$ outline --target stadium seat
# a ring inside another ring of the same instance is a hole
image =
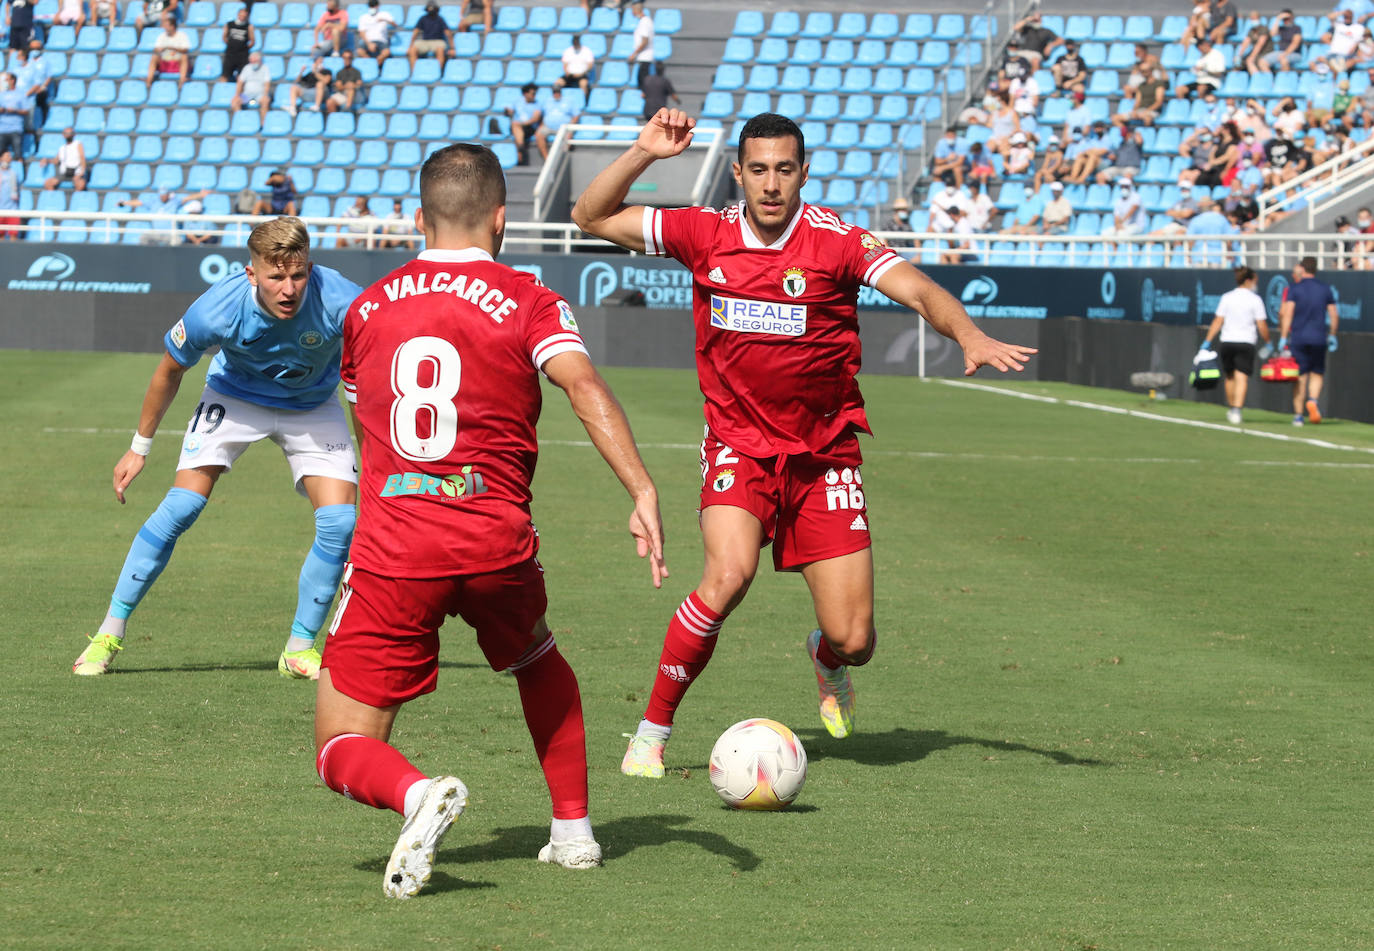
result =
[[[121,134],[109,134],[104,136],[101,142],[100,154],[102,162],[108,163],[113,162],[122,163],[128,160],[132,154],[132,141],[129,136]]]
[[[853,180],[846,178],[837,178],[829,181],[826,185],[822,202],[826,205],[833,208],[853,204],[857,198],[857,190]]]
[[[799,33],[800,36],[821,39],[829,39],[835,35],[835,25],[833,16],[827,11],[811,11],[807,16]]]
[[[768,29],[768,36],[787,38],[795,37],[801,29],[801,22],[798,12],[787,10],[780,10],[774,13]]]
[[[280,12],[276,4],[268,3],[254,3],[250,10],[250,24],[257,29],[263,29],[277,25],[280,18]]]
[[[177,165],[164,164],[159,166],[154,170],[151,186],[154,190],[166,189],[172,191],[176,191],[182,188],[184,181],[184,175],[181,167]]]
[[[352,167],[358,161],[358,145],[351,139],[336,139],[329,142],[323,158],[323,165],[335,167]],[[368,142],[364,145],[372,143]]]
[[[509,32],[518,32],[524,29],[526,25],[526,11],[523,7],[503,6],[497,10],[497,14],[493,24],[494,30]]]
[[[1067,40],[1075,40],[1081,42],[1094,39],[1095,33],[1095,24],[1092,16],[1082,14],[1069,16],[1064,26],[1063,37]]]
[[[162,161],[180,166],[192,162],[196,153],[196,145],[194,139],[188,136],[169,136],[164,143]]]
[[[151,184],[151,169],[146,165],[135,163],[128,163],[121,167],[118,187],[133,192],[139,192],[148,188]]]
[[[842,115],[845,120],[857,122],[865,121],[873,117],[875,112],[875,105],[872,97],[867,94],[853,94],[845,97]]]
[[[819,204],[823,198],[824,188],[819,178],[811,177],[804,184],[800,193],[802,200],[810,204]]]
[[[368,91],[367,105],[369,110],[381,113],[385,113],[397,107],[399,100],[399,90],[407,89],[412,87],[400,87],[392,85],[377,85]]]
[[[858,124],[853,122],[837,122],[831,129],[826,142],[827,146],[836,150],[848,150],[856,147],[860,140],[860,130]]]
[[[848,12],[840,14],[832,32],[835,37],[856,40],[871,36],[865,15],[860,12]]]
[[[1147,15],[1131,15],[1126,19],[1123,30],[1122,39],[1129,42],[1144,42],[1152,39],[1154,31],[1153,20]],[[1178,35],[1182,36],[1182,30]]]
[[[787,115],[806,116],[805,98],[801,93],[794,92],[780,94],[775,108],[778,110],[779,114]],[[737,133],[731,140],[737,140]],[[824,128],[824,123],[819,124]]]
[[[376,168],[359,168],[353,170],[349,177],[346,193],[355,196],[361,195],[368,196],[379,193],[381,177]]]
[[[742,67],[735,63],[723,63],[716,68],[711,88],[715,90],[734,91],[742,88],[745,78]]]
[[[732,32],[733,36],[754,38],[759,36],[763,33],[765,24],[763,14],[756,10],[742,10],[737,13]]]
[[[707,93],[704,100],[701,113],[703,118],[723,119],[735,115],[734,99],[730,92],[715,90]]]
[[[406,85],[401,88],[397,103],[394,108],[406,112],[421,112],[429,109],[429,92],[426,87],[417,85]]]
[[[377,194],[388,197],[406,197],[412,195],[414,190],[411,170],[403,168],[390,168],[383,172]],[[501,143],[493,150],[501,154],[499,150],[504,146],[514,152],[514,146],[509,143]]]
[[[891,124],[877,122],[865,124],[859,147],[874,150],[886,150],[891,148],[894,140]]]
[[[839,160],[837,151],[827,149],[818,149],[812,153],[810,164],[810,176],[817,178],[827,178],[836,174],[839,169]]]
[[[951,57],[950,47],[948,43],[938,40],[932,40],[924,43],[921,47],[920,57],[917,62],[921,67],[936,68],[949,64]]]
[[[880,66],[888,61],[887,44],[881,40],[869,39],[863,39],[858,42],[852,63],[859,66]]]
[[[753,41],[745,37],[733,36],[727,39],[720,61],[726,63],[748,64],[754,60],[755,53]]]
[[[837,95],[829,93],[814,95],[809,112],[809,118],[828,121],[838,118],[840,111],[840,101]]]
[[[955,13],[944,13],[939,16],[932,35],[934,39],[949,41],[962,40],[965,35],[965,23],[962,15]]]
[[[1120,39],[1124,36],[1124,19],[1118,15],[1099,15],[1092,30],[1092,36],[1099,41],[1108,42]]]
[[[418,122],[414,114],[404,113],[397,113],[390,116],[385,134],[386,138],[391,140],[414,139],[418,130]]]
[[[527,13],[526,29],[531,33],[542,34],[547,34],[557,29],[558,23],[558,12],[555,8],[547,6],[536,6],[530,8]]]
[[[780,92],[798,92],[810,90],[811,76],[810,70],[806,66],[788,65],[783,70],[777,87]]]

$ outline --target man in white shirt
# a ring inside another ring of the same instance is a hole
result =
[[[654,71],[654,46],[655,32],[652,18],[645,12],[643,0],[635,0],[631,6],[632,13],[637,19],[633,35],[634,47],[628,58],[629,63],[636,64],[636,84],[642,88],[644,78]]]
[[[1195,95],[1201,95],[1210,91],[1215,92],[1221,85],[1227,70],[1227,63],[1224,55],[1209,39],[1204,37],[1198,41],[1197,46],[1200,56],[1191,68],[1194,76],[1194,81],[1178,87],[1176,94],[1178,98],[1191,98]]]
[[[178,27],[176,18],[170,13],[165,13],[162,18],[163,31],[156,39],[146,79],[147,86],[151,89],[154,79],[159,75],[177,74],[179,88],[183,86],[187,80],[191,63],[190,49],[191,43],[188,34]]]
[[[944,187],[935,193],[931,200],[929,228],[931,232],[944,233],[953,231],[955,225],[953,210],[957,207],[962,213],[963,197],[951,177],[944,180]]]
[[[571,43],[562,54],[561,58],[565,74],[553,81],[552,89],[561,89],[570,85],[578,85],[585,94],[589,93],[590,81],[590,72],[595,62],[595,54],[581,43],[580,34],[574,34],[571,38]]]
[[[380,0],[368,0],[368,10],[359,18],[357,28],[357,55],[375,58],[380,66],[390,54],[390,42],[392,34],[398,29],[398,25],[390,13],[380,9]]]
[[[1354,53],[1365,34],[1366,30],[1363,24],[1357,23],[1351,10],[1346,10],[1338,14],[1332,14],[1332,30],[1321,37],[1322,41],[1328,43],[1331,56],[1347,59]]]
[[[265,123],[272,97],[270,72],[259,52],[254,51],[250,54],[248,63],[240,70],[236,83],[235,94],[230,103],[230,110],[233,114],[246,106],[256,105],[259,109],[261,120]]]
[[[64,144],[60,146],[55,157],[42,159],[39,167],[45,167],[50,164],[55,166],[54,174],[45,180],[43,187],[46,191],[56,189],[61,183],[71,181],[74,191],[82,191],[86,189],[87,161],[82,143],[76,140],[73,126],[63,129]]]

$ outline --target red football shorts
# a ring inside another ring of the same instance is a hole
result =
[[[459,616],[476,631],[478,644],[493,670],[504,670],[534,644],[534,627],[548,608],[542,569],[534,557],[514,565],[484,574],[427,579],[390,578],[359,569],[350,563],[344,571],[339,604],[325,644],[322,666],[330,669],[332,684],[345,695],[374,707],[389,707],[433,691],[437,683],[439,643],[438,630],[446,617]]]
[[[772,542],[775,570],[796,570],[809,563],[868,549],[871,543],[866,506],[859,466],[807,455],[758,458],[740,455],[714,438],[708,431],[703,441],[701,459],[703,477],[701,510],[713,505],[728,505],[744,509],[759,519],[764,528],[764,543]],[[857,447],[851,453],[857,459]]]

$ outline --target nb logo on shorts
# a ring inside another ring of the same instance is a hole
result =
[[[857,468],[846,467],[840,470],[830,469],[825,474],[827,510],[831,511],[842,510],[862,510],[865,505],[865,498],[861,487],[862,481]]]

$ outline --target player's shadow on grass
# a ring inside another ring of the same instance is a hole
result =
[[[442,850],[436,855],[435,866],[429,880],[424,886],[418,897],[422,898],[429,894],[458,891],[496,888],[495,882],[461,878],[456,872],[461,871],[461,867],[454,864],[446,872],[442,866],[446,861],[445,854]],[[377,859],[355,863],[355,869],[381,877],[385,873],[388,857],[384,856]]]
[[[857,733],[844,740],[835,740],[820,729],[798,731],[803,740],[809,764],[828,759],[846,760],[866,765],[883,766],[920,761],[933,753],[961,746],[977,746],[996,753],[1030,753],[1044,757],[1059,765],[1092,767],[1108,765],[1101,760],[1079,758],[1061,750],[1049,750],[1018,743],[952,734],[941,730],[912,730],[899,728],[882,733]]]
[[[685,843],[725,858],[739,871],[753,871],[760,863],[759,857],[749,849],[738,846],[718,833],[680,827],[692,821],[688,816],[655,814],[618,819],[596,824],[596,838],[602,845],[606,862],[622,857],[639,848]],[[459,867],[463,864],[506,860],[533,861],[548,840],[548,825],[499,828],[492,830],[485,839],[455,848],[442,848],[437,856],[435,880],[440,866]],[[384,860],[379,863],[367,863],[366,869],[381,872],[385,866]],[[455,837],[461,831],[456,825],[449,837]],[[454,887],[473,887],[472,883],[462,882]]]

